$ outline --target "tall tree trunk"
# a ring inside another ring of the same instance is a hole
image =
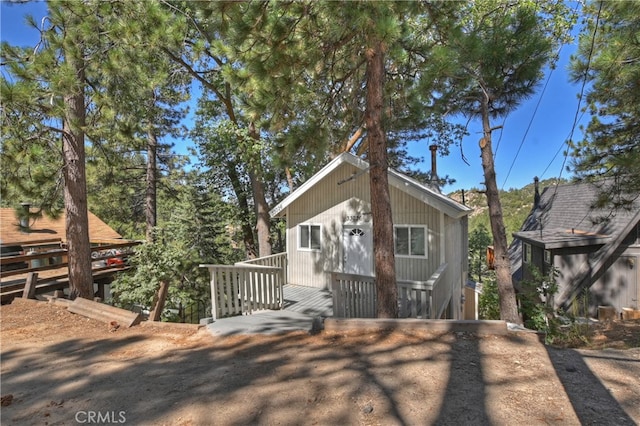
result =
[[[249,219],[251,215],[246,193],[236,169],[236,164],[231,161],[227,161],[227,174],[229,178],[238,202],[242,219],[241,226],[245,251],[247,258],[252,259],[256,257],[258,253],[256,247],[252,224],[250,223]]]
[[[390,194],[388,182],[388,166],[387,143],[382,121],[383,117],[384,55],[384,48],[382,42],[375,40],[366,52],[367,65],[366,72],[366,82],[367,86],[365,119],[369,149],[370,175],[370,192],[373,227],[373,236],[377,299],[377,317],[382,318],[396,318],[398,314],[396,277],[395,272],[394,238]]]
[[[84,80],[83,61],[68,57],[67,60],[76,74],[75,79],[79,83],[75,93],[71,93],[64,97],[65,115],[63,122],[64,189],[65,217],[66,234],[68,249],[68,262],[70,297],[74,299],[80,297],[93,299],[93,283],[91,259],[91,252],[88,227],[88,219],[84,135],[84,130],[86,115],[83,86]]]
[[[152,242],[154,238],[153,231],[157,222],[157,217],[156,202],[157,198],[156,194],[157,186],[157,148],[158,144],[157,137],[151,125],[150,124],[147,134],[147,157],[146,180],[145,208],[146,228],[146,238],[148,242]]]
[[[501,204],[496,179],[491,137],[492,131],[489,119],[488,96],[482,104],[483,137],[480,142],[482,164],[485,178],[486,194],[494,245],[496,277],[500,304],[500,316],[502,320],[513,323],[521,324],[517,306],[515,291],[513,287],[507,241]]]
[[[258,239],[259,257],[271,256],[272,252],[270,237],[270,222],[269,207],[266,201],[264,186],[262,179],[262,173],[260,169],[260,158],[251,160],[249,166],[250,171],[249,174],[253,191],[254,205],[256,216],[256,227]],[[249,133],[252,138],[256,140],[260,138],[254,123],[249,124]]]

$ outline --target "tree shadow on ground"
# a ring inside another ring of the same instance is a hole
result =
[[[559,378],[581,424],[600,424],[633,425],[637,424],[622,407],[596,375],[591,370],[585,362],[584,357],[580,352],[572,349],[563,349],[545,346],[550,360]],[[637,380],[638,375],[629,372],[629,380]],[[618,361],[633,362],[639,362],[637,360],[627,359],[622,360],[618,359]],[[619,362],[615,365],[622,365]]]
[[[303,332],[272,336],[242,335],[220,338],[199,334],[194,341],[161,341],[135,331],[90,340],[77,338],[25,349],[10,347],[11,356],[2,362],[2,394],[13,393],[14,403],[2,409],[3,424],[67,424],[76,422],[77,413],[97,412],[118,418],[121,411],[128,424],[412,424],[503,424],[506,417],[518,422],[539,414],[546,392],[536,395],[531,406],[517,407],[521,411],[499,413],[505,391],[524,386],[543,387],[550,377],[534,377],[525,370],[490,371],[487,365],[496,356],[503,355],[504,359],[519,358],[522,365],[528,355],[518,353],[530,349],[532,341],[513,336],[504,339],[514,353],[497,354],[489,341],[467,333],[376,332],[353,335],[324,333],[313,337]],[[544,349],[537,346],[535,354],[544,354]]]

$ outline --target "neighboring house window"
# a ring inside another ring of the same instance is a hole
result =
[[[300,249],[313,250],[320,250],[321,246],[321,226],[319,225],[303,224],[299,226],[299,233],[300,237],[299,244]]]
[[[523,257],[524,263],[528,263],[527,264],[531,262],[532,248],[530,244],[526,243],[524,243],[523,248],[524,248]]]
[[[426,234],[427,236],[426,228],[421,226],[398,226],[394,228],[395,234],[395,254],[401,256],[407,256],[426,257]]]
[[[544,260],[545,264],[550,265],[551,265],[552,261],[551,251],[549,250],[544,250]]]

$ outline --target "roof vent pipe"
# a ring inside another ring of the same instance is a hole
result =
[[[27,202],[23,202],[19,205],[21,205],[22,209],[19,214],[20,229],[23,233],[24,232],[28,231],[29,227],[29,220],[30,208],[31,204]]]
[[[536,177],[534,177],[534,186],[535,190],[534,195],[534,209],[537,208],[540,201],[539,184],[539,179],[536,175]]]
[[[431,152],[431,181],[437,183],[438,179],[437,170],[437,152],[438,146],[435,144],[431,144],[429,148]]]

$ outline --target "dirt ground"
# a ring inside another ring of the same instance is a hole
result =
[[[380,424],[439,425],[592,424],[634,425],[640,422],[640,331],[640,322],[614,323],[599,327],[592,340],[600,349],[562,349],[544,346],[535,334],[515,331],[506,336],[479,336],[463,333],[442,334],[411,332],[309,335],[301,332],[275,336],[249,335],[220,338],[191,326],[146,324],[126,329],[110,330],[108,325],[69,312],[63,307],[44,302],[16,300],[13,304],[0,307],[2,425],[114,424],[151,425],[199,425],[294,424],[315,425]]]

